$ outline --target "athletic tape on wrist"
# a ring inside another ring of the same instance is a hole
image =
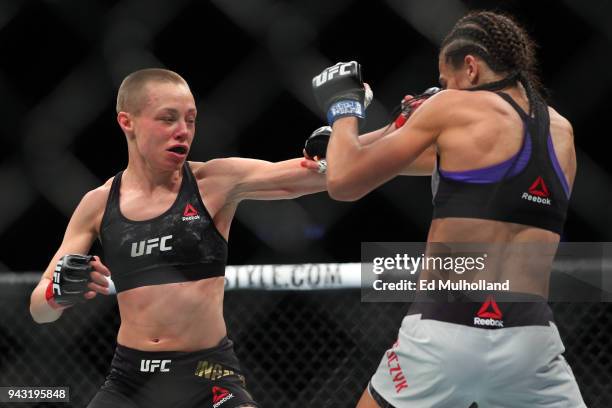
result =
[[[334,123],[335,120],[342,117],[351,116],[362,118],[365,118],[365,110],[363,106],[359,101],[351,100],[342,100],[336,102],[331,105],[327,113],[327,119],[330,126]]]

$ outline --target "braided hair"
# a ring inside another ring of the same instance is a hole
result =
[[[441,54],[455,69],[460,68],[463,64],[465,56],[469,54],[476,55],[486,62],[493,72],[506,75],[502,80],[480,85],[469,90],[485,90],[496,91],[520,82],[525,89],[530,107],[529,115],[535,117],[542,126],[548,126],[548,107],[542,95],[544,91],[537,74],[537,65],[535,57],[535,44],[524,30],[509,16],[487,11],[480,11],[470,13],[459,20],[441,44]]]

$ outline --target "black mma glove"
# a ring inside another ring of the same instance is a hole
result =
[[[83,295],[90,290],[87,285],[91,280],[90,273],[94,270],[90,263],[95,257],[89,255],[70,254],[61,257],[56,266],[53,278],[46,290],[46,298],[48,303],[55,308],[72,306],[77,303],[85,302],[86,300]]]
[[[322,126],[314,131],[306,141],[304,149],[308,157],[314,160],[316,158],[318,166],[319,166],[317,171],[321,174],[325,174],[327,170],[326,152],[330,137],[333,129],[329,126]]]
[[[401,109],[399,114],[396,118],[394,122],[397,129],[404,125],[407,120],[411,115],[415,109],[419,107],[424,101],[437,93],[441,91],[441,89],[437,87],[430,87],[420,94],[411,99],[407,100],[406,99],[402,100],[400,108]]]
[[[360,64],[355,61],[348,62],[340,62],[333,66],[326,68],[318,75],[313,78],[312,83],[315,98],[319,106],[326,115],[330,127],[336,119],[348,116],[352,116],[364,118],[366,105],[365,100],[365,88],[362,81]]]
[[[326,155],[327,148],[332,130],[331,126],[322,126],[314,131],[306,141],[304,148],[308,157],[313,159],[317,156],[317,159],[325,159]]]

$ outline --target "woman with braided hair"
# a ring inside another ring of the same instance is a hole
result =
[[[510,17],[490,12],[473,12],[460,19],[442,43],[439,55],[439,80],[444,89],[424,102],[403,125],[385,137],[367,145],[359,144],[357,117],[363,117],[363,85],[358,64],[354,62],[329,68],[313,80],[315,96],[325,111],[333,129],[327,152],[327,186],[332,199],[355,201],[400,173],[430,147],[435,147],[433,217],[428,236],[428,251],[432,251],[433,243],[498,244],[500,262],[485,271],[489,281],[510,282],[512,293],[521,294],[523,302],[500,301],[497,293],[477,302],[465,294],[452,293],[453,304],[448,301],[413,302],[400,328],[397,342],[387,351],[358,404],[358,408],[389,407],[432,408],[517,407],[577,408],[585,406],[573,374],[562,356],[564,348],[546,300],[551,266],[564,224],[576,168],[571,124],[544,101],[536,74],[535,45],[525,32]],[[435,272],[423,270],[420,276],[433,277]],[[539,248],[550,249],[546,254],[537,253]]]

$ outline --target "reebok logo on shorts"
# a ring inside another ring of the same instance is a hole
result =
[[[216,408],[220,406],[227,401],[234,397],[234,395],[228,391],[228,390],[221,387],[215,386],[214,385],[212,389],[213,399],[213,408]]]
[[[527,192],[523,192],[521,198],[530,201],[540,204],[547,205],[551,205],[550,194],[548,189],[542,177],[538,175],[538,177],[532,184],[529,188]]]
[[[479,326],[491,326],[503,328],[504,327],[504,323],[502,319],[503,316],[500,309],[495,301],[492,296],[489,296],[478,311],[473,324]]]
[[[200,217],[198,214],[197,210],[189,203],[187,203],[184,210],[182,220],[185,221],[190,221],[200,219]]]

